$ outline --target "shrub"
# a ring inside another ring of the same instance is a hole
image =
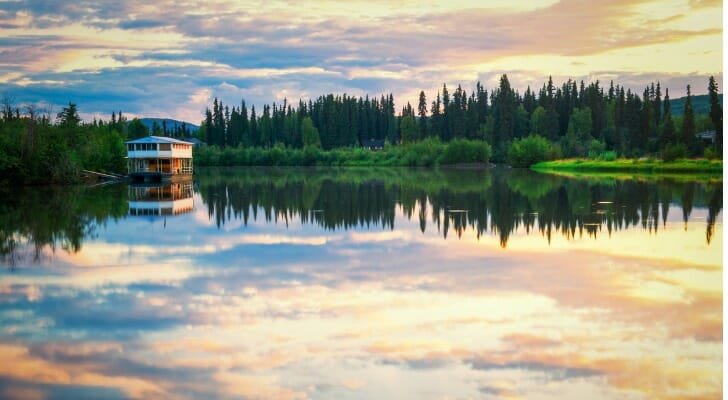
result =
[[[713,147],[706,147],[704,151],[704,157],[709,160],[720,159],[722,158],[720,152],[716,151]]]
[[[617,155],[615,151],[606,151],[601,154],[600,155],[599,159],[601,160],[608,161],[614,161],[617,159]]]
[[[448,144],[439,160],[441,164],[474,163],[487,163],[492,153],[491,145],[484,141],[473,141],[461,139],[457,139],[452,141]]]
[[[662,152],[662,157],[663,161],[668,162],[678,160],[676,159],[686,158],[688,154],[688,149],[684,144],[680,143],[675,145],[669,145],[664,148]]]
[[[548,140],[538,135],[535,135],[514,141],[511,145],[508,151],[508,157],[509,161],[513,167],[529,167],[534,164],[551,159],[550,155],[553,151],[552,147]]]
[[[606,147],[605,143],[595,139],[590,142],[588,152],[588,159],[600,159],[604,152]]]

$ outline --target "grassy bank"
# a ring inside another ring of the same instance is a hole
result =
[[[676,174],[722,174],[723,168],[723,160],[693,159],[683,159],[667,162],[651,159],[636,160],[632,159],[619,159],[610,161],[583,159],[568,159],[542,162],[530,166],[532,170],[543,172],[568,172],[591,173],[644,173],[651,174],[655,173]]]

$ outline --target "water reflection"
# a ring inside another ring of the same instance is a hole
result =
[[[133,184],[129,186],[128,191],[129,216],[160,216],[175,215],[190,212],[194,210],[193,191],[193,186],[191,178],[190,180],[171,183],[147,185]]]
[[[379,170],[200,170],[192,190],[193,211],[157,218],[129,216],[130,203],[141,197],[125,186],[20,192],[0,214],[2,235],[16,239],[15,251],[37,239],[46,261],[37,265],[32,257],[16,258],[16,269],[2,269],[0,280],[0,398],[260,398],[264,399],[431,398],[679,399],[720,398],[722,391],[722,189],[719,182],[663,180],[576,180],[509,170],[481,171],[383,169]],[[144,191],[144,197],[175,198],[174,189]],[[76,240],[60,252],[51,249]]]
[[[40,260],[44,248],[60,248],[69,252],[78,252],[85,240],[95,237],[99,227],[103,227],[110,221],[116,221],[125,216],[127,212],[126,188],[120,184],[99,188],[86,188],[81,186],[0,188],[0,196],[4,199],[0,204],[0,258],[4,264],[12,266],[21,263]]]
[[[292,169],[270,170],[265,175],[256,170],[207,169],[199,177],[201,195],[211,218],[221,227],[230,219],[240,219],[246,224],[261,211],[266,222],[285,222],[297,216],[305,223],[314,223],[329,229],[347,229],[374,225],[393,230],[395,210],[400,207],[408,219],[418,218],[421,232],[426,232],[429,222],[446,238],[452,230],[460,238],[466,229],[473,229],[479,237],[490,230],[498,235],[501,246],[506,247],[510,236],[519,229],[541,232],[550,242],[552,234],[561,234],[568,238],[585,235],[595,237],[604,230],[609,236],[613,231],[639,225],[650,233],[657,233],[661,223],[665,226],[671,203],[682,206],[683,218],[686,225],[694,204],[708,209],[706,240],[710,243],[716,216],[722,208],[722,181],[701,182],[671,179],[572,179],[520,170],[500,169],[493,171],[442,170],[438,171],[405,169],[397,170],[296,170]]]

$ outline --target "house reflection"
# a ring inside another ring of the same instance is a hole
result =
[[[159,216],[176,215],[193,211],[194,207],[193,196],[193,187],[192,180],[179,182],[162,184],[145,185],[130,185],[128,189],[128,195],[129,215],[134,216]]]

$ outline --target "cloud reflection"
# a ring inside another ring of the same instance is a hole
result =
[[[102,397],[107,398],[425,398],[453,397],[522,398],[716,398],[721,396],[722,334],[722,217],[718,211],[713,243],[705,243],[704,219],[705,206],[696,201],[686,231],[679,207],[673,206],[658,233],[636,222],[600,235],[554,234],[549,242],[538,229],[514,226],[507,248],[501,247],[498,232],[465,225],[459,235],[444,237],[438,228],[421,229],[417,211],[402,194],[392,208],[391,224],[321,224],[305,213],[287,213],[288,220],[276,219],[277,207],[259,207],[245,224],[241,213],[219,226],[203,200],[196,199],[197,211],[162,221],[130,218],[99,226],[96,237],[87,238],[77,253],[60,252],[48,263],[6,270],[0,283],[0,396],[10,398]],[[453,207],[472,193],[459,184],[461,192],[448,198]],[[630,241],[657,252],[635,251]],[[428,202],[425,208],[429,213],[437,207]]]

